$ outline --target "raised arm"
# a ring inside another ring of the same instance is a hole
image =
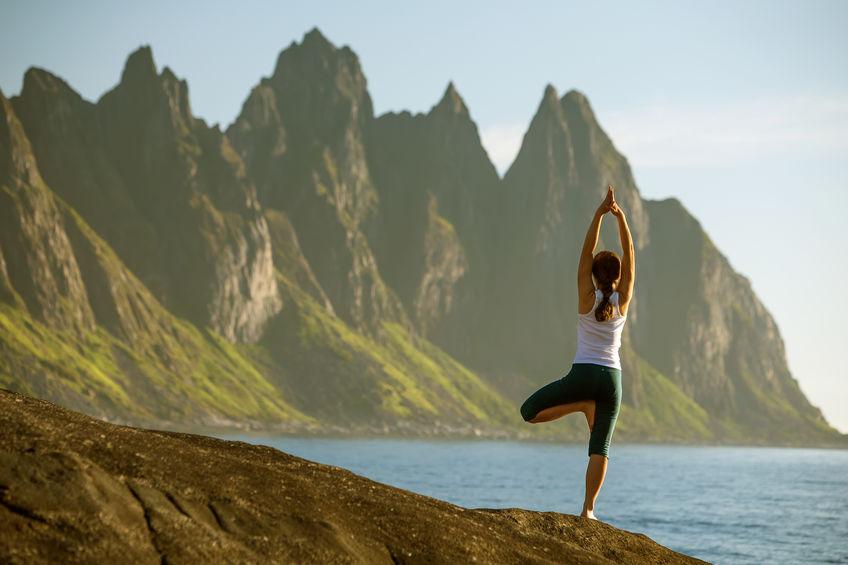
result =
[[[617,288],[620,297],[619,308],[622,314],[626,314],[629,303],[632,298],[635,280],[635,256],[631,233],[623,211],[616,202],[613,202],[611,209],[612,214],[616,217],[618,222],[621,245],[623,252],[621,274],[620,280]]]
[[[604,200],[595,212],[586,235],[580,257],[578,268],[578,311],[582,313],[589,310],[594,303],[594,285],[592,279],[592,266],[594,250],[598,242],[601,222],[604,214],[609,211],[614,203],[613,189],[611,185]]]

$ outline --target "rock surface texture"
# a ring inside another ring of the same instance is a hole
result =
[[[176,563],[219,562],[342,563],[649,563],[654,564],[702,562],[674,552],[643,536],[570,515],[514,509],[468,509],[378,483],[339,468],[314,463],[270,448],[194,435],[150,431],[113,425],[22,395],[0,390],[0,561],[7,563],[89,562]]]

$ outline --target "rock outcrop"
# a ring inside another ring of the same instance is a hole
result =
[[[0,560],[7,563],[68,562],[196,563],[200,561],[225,562],[482,563],[702,563],[655,543],[644,535],[619,530],[606,524],[550,512],[541,513],[517,509],[468,509],[376,482],[336,467],[318,464],[265,447],[192,435],[158,432],[108,424],[45,402],[0,389]]]

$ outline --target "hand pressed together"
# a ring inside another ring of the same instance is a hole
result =
[[[598,213],[601,215],[608,213],[608,212],[619,218],[623,217],[623,211],[615,200],[614,189],[611,185],[608,185],[608,191],[598,209]]]

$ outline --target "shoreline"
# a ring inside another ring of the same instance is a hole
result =
[[[118,425],[161,431],[220,437],[241,435],[247,437],[287,437],[303,439],[369,439],[439,441],[471,441],[518,442],[549,444],[586,445],[588,441],[588,433],[585,441],[567,437],[535,437],[531,434],[498,430],[488,430],[456,432],[447,432],[442,428],[435,428],[423,431],[409,431],[405,429],[390,428],[386,431],[374,429],[327,427],[317,427],[311,430],[292,426],[275,427],[242,425],[227,426],[187,425],[170,422],[143,422],[121,421],[98,418],[102,421]],[[776,448],[807,449],[848,449],[848,434],[844,434],[840,441],[815,443],[805,440],[778,442],[728,440],[724,441],[672,441],[665,439],[614,439],[616,445],[638,446],[701,447]]]

